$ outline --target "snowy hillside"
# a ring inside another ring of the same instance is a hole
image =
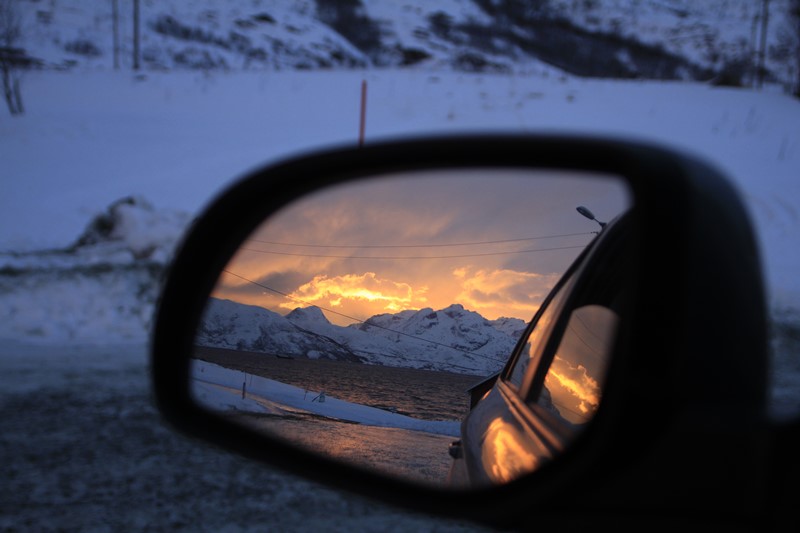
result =
[[[245,305],[225,300],[211,299],[197,339],[197,345],[244,350],[274,355],[356,361],[374,364],[487,375],[497,371],[511,352],[518,337],[507,334],[479,315],[456,305],[437,311],[427,309],[375,316],[362,323],[342,327],[331,324],[318,307],[298,308],[284,316],[259,307]],[[504,329],[519,332],[524,328],[524,321],[517,319],[504,319],[496,322]]]
[[[228,2],[217,0],[145,0],[141,1],[139,55],[134,60],[133,17],[130,2],[121,2],[115,17],[111,2],[68,0],[48,3],[24,0],[24,48],[47,68],[130,68],[136,60],[144,70],[186,69],[213,70],[265,70],[394,67],[483,72],[566,72],[603,77],[714,80],[721,83],[751,84],[760,43],[761,3],[753,0],[554,0],[529,4],[503,0],[363,0],[342,1],[328,0]],[[796,19],[790,18],[791,0],[770,1],[764,65],[769,79],[790,88],[796,83],[798,64]]]

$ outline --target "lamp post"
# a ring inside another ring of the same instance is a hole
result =
[[[598,223],[602,229],[607,224],[598,220],[595,216],[589,209],[584,206],[578,206],[576,209],[579,213],[585,217]]]

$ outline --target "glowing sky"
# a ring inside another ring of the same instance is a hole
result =
[[[378,314],[430,307],[437,310],[457,303],[490,319],[506,316],[529,320],[560,275],[599,229],[599,225],[576,212],[577,205],[588,206],[600,220],[608,220],[628,207],[628,194],[621,181],[613,178],[515,169],[455,169],[390,175],[328,188],[296,201],[271,216],[241,247],[222,275],[213,296],[260,306],[284,314],[295,308],[317,305],[332,323],[346,324]]]

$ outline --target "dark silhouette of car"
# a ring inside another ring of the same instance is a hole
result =
[[[593,418],[600,405],[605,378],[614,350],[617,330],[629,305],[628,294],[633,258],[625,243],[630,233],[629,218],[624,216],[607,225],[564,274],[529,324],[503,370],[469,389],[470,412],[462,424],[462,438],[451,446],[450,454],[455,459],[449,480],[455,487],[488,485],[506,483],[535,470],[563,452]]]

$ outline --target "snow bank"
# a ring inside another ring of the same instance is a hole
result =
[[[324,391],[310,391],[268,379],[225,368],[208,362],[195,360],[192,366],[192,374],[195,381],[194,392],[202,404],[214,410],[248,412],[280,415],[295,412],[311,413],[333,419],[380,427],[389,427],[459,437],[460,421],[434,421],[422,420],[376,408],[348,402],[326,395]],[[242,397],[243,382],[247,393]]]

